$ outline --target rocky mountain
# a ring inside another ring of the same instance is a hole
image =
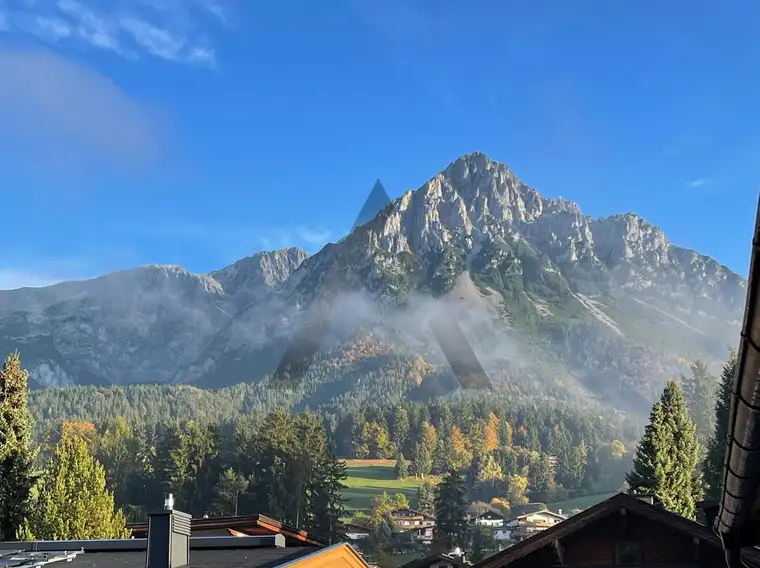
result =
[[[39,385],[175,382],[214,386],[264,378],[279,370],[289,377],[300,374],[327,398],[355,389],[361,382],[394,380],[410,393],[451,391],[450,354],[441,352],[447,330],[460,329],[465,336],[449,337],[448,344],[470,343],[494,388],[595,400],[622,408],[645,409],[665,380],[676,376],[696,357],[713,363],[725,357],[728,345],[737,341],[747,282],[713,259],[671,244],[662,230],[631,213],[593,219],[563,198],[547,198],[520,181],[507,166],[476,152],[458,159],[415,191],[409,191],[372,216],[343,239],[310,256],[298,249],[262,252],[208,275],[191,274],[179,267],[149,266],[112,274],[87,282],[69,282],[46,288],[0,292],[0,350],[18,349]]]

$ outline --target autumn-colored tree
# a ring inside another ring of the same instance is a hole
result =
[[[82,438],[87,443],[89,450],[94,451],[98,436],[95,426],[92,422],[84,421],[66,421],[62,423],[59,437],[59,441],[75,436]]]
[[[522,475],[514,474],[508,478],[508,498],[509,502],[516,505],[519,504],[524,504],[528,502],[528,499],[525,494],[528,488],[528,478]]]
[[[56,449],[52,462],[41,478],[37,502],[18,535],[25,540],[76,540],[126,538],[130,534],[123,514],[120,510],[115,512],[113,492],[107,491],[104,468],[90,453],[86,442],[77,436],[61,439]]]
[[[499,418],[494,413],[490,413],[488,419],[485,430],[484,443],[485,452],[490,452],[498,448],[500,444],[499,435]]]
[[[369,457],[379,459],[389,458],[391,454],[391,444],[387,429],[386,427],[376,422],[367,422],[364,426],[363,437],[363,441],[369,449]]]
[[[451,429],[450,442],[450,467],[457,470],[461,469],[468,466],[472,459],[472,454],[470,450],[470,445],[469,441],[458,426],[453,425]]]
[[[435,453],[438,443],[438,436],[435,427],[427,421],[424,421],[421,426],[421,441],[424,445],[429,455],[431,456]]]

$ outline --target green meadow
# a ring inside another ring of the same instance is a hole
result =
[[[389,494],[402,493],[406,496],[411,506],[415,505],[417,487],[426,481],[437,483],[438,479],[436,476],[428,476],[424,479],[418,479],[411,476],[403,480],[397,480],[394,476],[395,460],[371,460],[351,459],[346,461],[348,477],[346,481],[347,488],[343,493],[347,511],[356,511],[371,512],[372,498],[385,492]]]

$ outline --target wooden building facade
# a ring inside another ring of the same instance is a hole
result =
[[[710,528],[627,494],[621,493],[514,545],[476,565],[476,568],[543,568],[569,566],[580,568],[611,566],[634,566],[668,568],[724,568],[726,564],[720,540]],[[746,565],[753,568],[760,567],[760,554],[749,550],[744,559]]]

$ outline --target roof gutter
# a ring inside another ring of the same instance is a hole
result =
[[[727,445],[724,466],[723,489],[716,529],[723,543],[729,568],[742,566],[740,554],[741,548],[760,545],[760,502],[757,497],[760,483],[760,312],[760,209],[759,202],[753,241],[745,309],[729,416]]]

